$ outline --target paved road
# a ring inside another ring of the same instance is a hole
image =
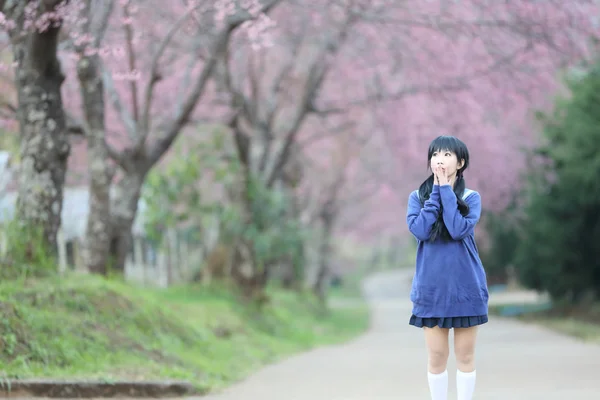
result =
[[[318,349],[291,358],[263,369],[244,381],[218,394],[201,398],[205,400],[428,400],[426,376],[426,355],[421,331],[407,324],[411,305],[408,299],[410,277],[404,272],[392,272],[373,277],[364,286],[373,309],[372,328],[366,335],[343,345]],[[508,320],[493,318],[480,331],[477,360],[478,378],[475,399],[480,400],[600,400],[600,346],[585,344],[541,328]],[[451,375],[451,398],[455,398],[453,390],[454,364],[451,360],[449,367]]]

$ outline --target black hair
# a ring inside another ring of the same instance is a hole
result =
[[[428,152],[427,168],[430,169],[431,158],[435,152],[448,151],[455,154],[459,162],[463,161],[462,167],[458,170],[453,189],[458,201],[458,209],[462,216],[466,216],[469,212],[469,206],[463,201],[463,196],[466,186],[463,174],[469,164],[469,153],[466,145],[460,140],[453,136],[439,136],[431,142]],[[450,241],[451,237],[444,223],[442,216],[442,210],[440,204],[440,214],[431,231],[430,241],[435,241],[438,237]],[[421,185],[419,189],[419,196],[421,203],[422,208],[426,200],[430,198],[434,183],[434,174],[432,173]]]

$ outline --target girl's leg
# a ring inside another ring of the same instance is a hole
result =
[[[457,365],[457,394],[458,400],[472,400],[476,380],[475,359],[475,348],[477,333],[477,326],[469,328],[454,328],[454,346]]]
[[[438,327],[430,328],[424,328],[425,338],[428,354],[428,381],[432,400],[447,400],[448,382],[447,362],[449,354],[449,346],[448,339],[449,329],[443,329]]]

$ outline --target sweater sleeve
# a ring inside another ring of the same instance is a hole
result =
[[[443,205],[443,212],[442,212],[444,223],[451,237],[455,240],[462,240],[473,232],[475,226],[480,219],[481,209],[481,198],[478,192],[474,192],[468,196],[465,201],[469,207],[469,213],[464,217],[457,208],[457,198],[450,185],[442,185],[440,189],[441,204]]]
[[[440,194],[438,185],[434,185],[429,199],[425,201],[422,208],[419,198],[418,191],[413,191],[409,197],[407,212],[407,223],[410,231],[419,241],[425,241],[429,239],[431,235],[431,231],[434,224],[438,218],[440,211]]]

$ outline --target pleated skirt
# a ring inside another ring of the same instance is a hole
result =
[[[418,317],[413,314],[410,319],[409,324],[413,326],[421,328],[425,327],[432,328],[436,326],[443,328],[467,328],[488,323],[488,315],[453,317],[430,317],[424,318]]]

